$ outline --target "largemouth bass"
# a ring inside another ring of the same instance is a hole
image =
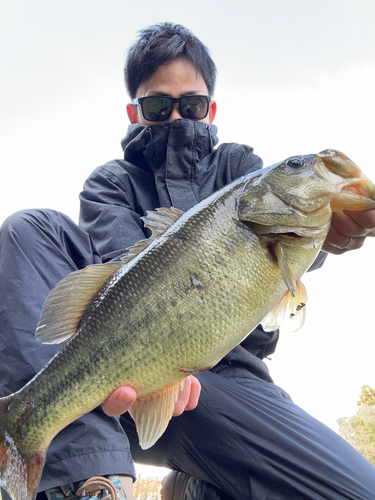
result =
[[[131,410],[143,449],[152,446],[164,431],[172,415],[177,395],[187,375],[208,369],[216,364],[261,322],[266,331],[279,327],[285,316],[292,319],[295,329],[303,323],[306,299],[306,293],[300,279],[316,258],[328,232],[332,211],[375,209],[375,187],[344,154],[328,149],[317,155],[297,156],[237,180],[200,203],[184,214],[176,209],[159,209],[146,215],[145,224],[152,229],[152,237],[132,247],[121,262],[90,266],[74,273],[59,283],[46,300],[36,334],[43,343],[58,343],[72,337],[48,365],[18,392],[0,400],[0,484],[16,500],[31,500],[35,498],[48,446],[55,435],[68,424],[99,405],[120,385],[129,385],[136,390],[138,398]]]

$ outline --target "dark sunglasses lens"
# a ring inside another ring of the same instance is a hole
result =
[[[142,112],[145,119],[149,121],[154,121],[154,122],[167,120],[170,115],[172,107],[172,103],[170,98],[164,97],[160,97],[157,96],[153,97],[147,97],[143,99],[142,106]]]
[[[193,120],[199,120],[203,119],[207,116],[209,107],[209,102],[207,98],[203,96],[188,96],[181,99],[180,107],[182,115],[186,118]]]

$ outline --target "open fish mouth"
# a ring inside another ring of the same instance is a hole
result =
[[[265,237],[277,236],[290,239],[311,238],[320,238],[328,231],[333,211],[352,210],[357,211],[375,208],[375,186],[347,156],[340,152],[330,149],[317,154],[292,157],[283,162],[282,167],[283,177],[279,176],[276,183],[268,179],[269,174],[265,171],[263,188],[258,190],[256,201],[252,201],[249,196],[244,196],[239,203],[239,218],[258,235]]]
[[[336,150],[329,149],[321,152],[316,156],[317,161],[316,170],[317,175],[329,182],[335,187],[335,193],[330,202],[330,207],[333,212],[344,210],[366,210],[375,208],[375,186],[363,173],[355,163],[342,153]]]

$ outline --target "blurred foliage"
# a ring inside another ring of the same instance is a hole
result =
[[[373,464],[375,465],[375,388],[372,388],[367,385],[363,385],[358,403],[359,408],[356,415],[351,417],[344,417],[338,420],[339,428],[339,434],[353,446],[366,458]]]
[[[133,490],[134,496],[136,500],[161,500],[161,491],[162,479],[156,478],[151,478],[149,477],[143,478],[141,474],[133,485]]]
[[[371,406],[375,406],[375,388],[372,388],[365,384],[362,388],[360,397],[357,403],[359,407],[365,404],[367,404]]]

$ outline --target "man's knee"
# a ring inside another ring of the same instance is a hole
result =
[[[205,481],[197,479],[182,472],[175,471],[171,471],[163,480],[162,484],[161,495],[162,500],[188,500],[186,499],[195,500],[233,500],[233,499],[213,485],[208,483]]]
[[[16,212],[5,219],[1,227],[1,235],[4,237],[10,236],[11,238],[19,240],[24,238],[29,239],[32,232],[38,231],[39,232],[41,228],[47,224],[53,224],[60,214],[57,212],[50,210],[29,209]]]
[[[101,259],[89,235],[65,214],[54,210],[46,209],[30,209],[14,213],[5,220],[0,231],[0,244],[4,252],[20,252],[29,256],[37,255],[46,256],[49,252],[53,258],[60,258],[63,254],[63,260],[68,260],[73,266],[71,270],[79,269],[91,264],[101,263]]]

